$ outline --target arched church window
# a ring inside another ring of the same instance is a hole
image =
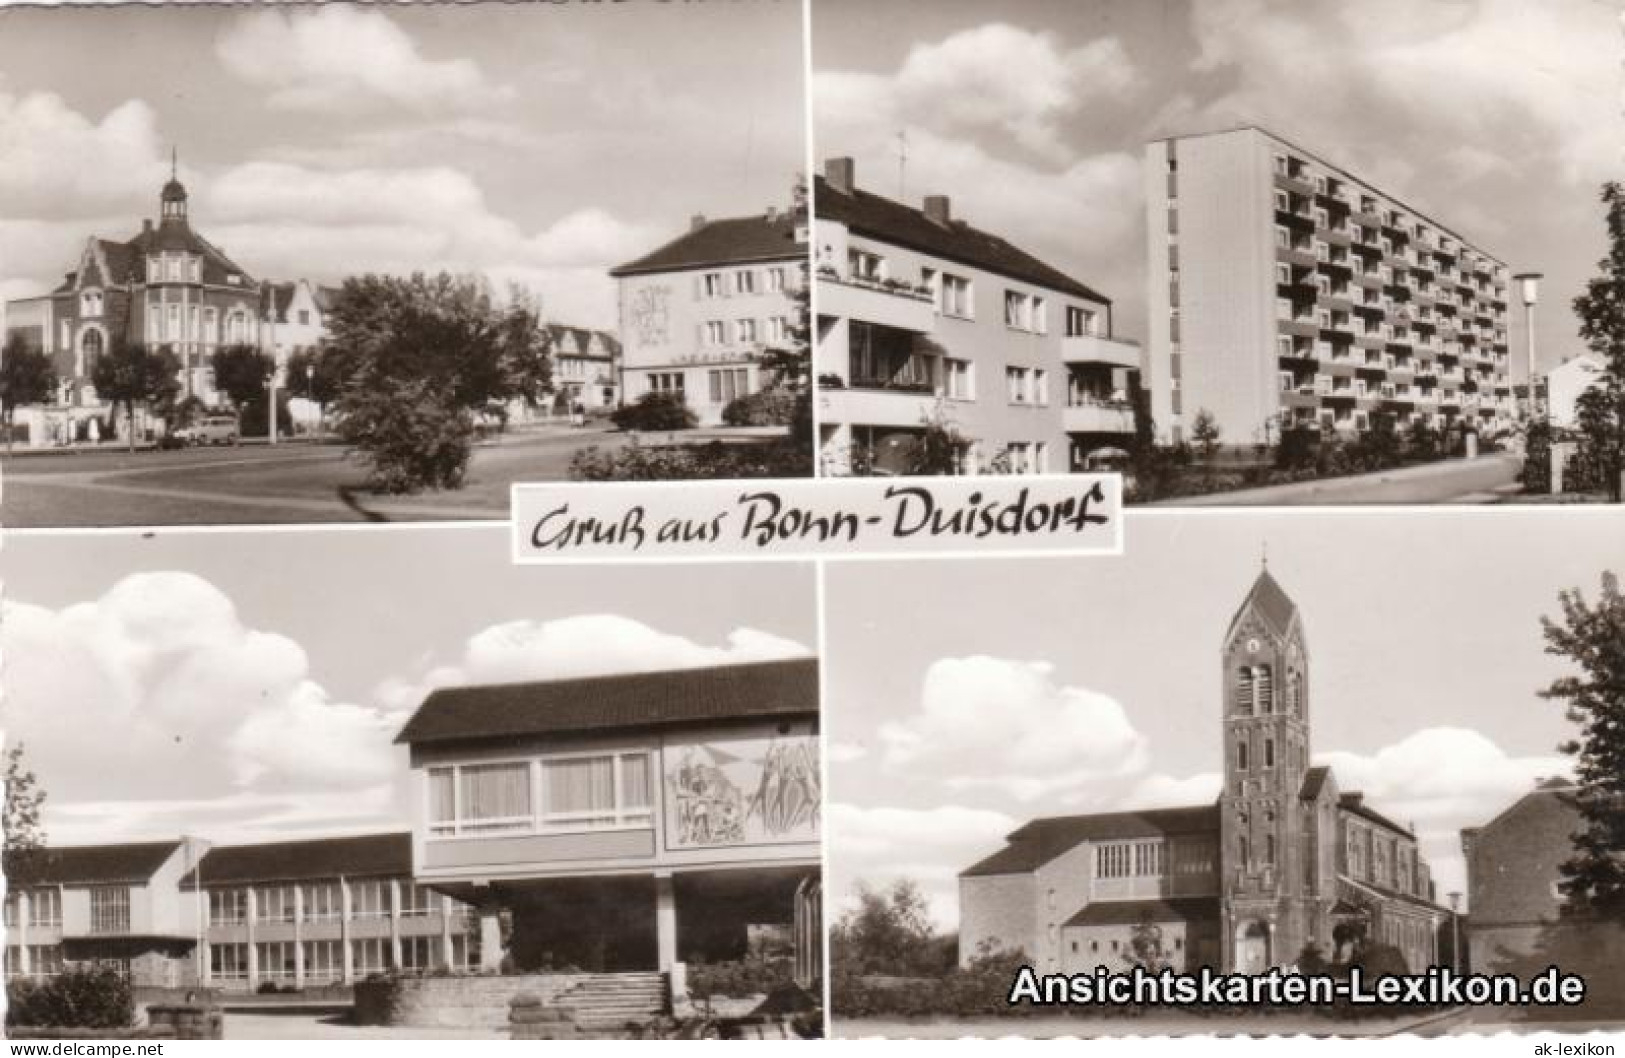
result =
[[[1275,744],[1273,740],[1267,738],[1264,743],[1264,768],[1273,768],[1275,764]]]
[[[1248,770],[1248,745],[1246,741],[1239,741],[1236,747],[1236,751],[1237,771],[1244,771]]]
[[[1238,835],[1238,862],[1244,868],[1250,866],[1249,855],[1249,843],[1246,835]]]
[[[1255,695],[1259,712],[1264,715],[1271,715],[1274,711],[1274,692],[1271,666],[1266,665],[1255,667],[1254,673],[1255,689]]]
[[[1289,674],[1288,683],[1288,707],[1290,714],[1296,717],[1301,717],[1303,709],[1302,696],[1302,677],[1299,672],[1294,671]]]
[[[1277,853],[1276,848],[1276,840],[1274,834],[1268,834],[1265,839],[1265,852],[1266,864],[1271,867],[1275,866]]]

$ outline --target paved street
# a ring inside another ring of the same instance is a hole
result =
[[[622,435],[603,428],[551,427],[538,432],[511,435],[477,447],[464,489],[395,498],[365,491],[365,471],[338,446],[303,443],[128,452],[116,446],[0,456],[0,491],[6,528],[485,519],[507,518],[509,486],[518,481],[566,480],[572,455],[587,445],[615,446],[625,443]]]
[[[1472,460],[1459,459],[1369,474],[1171,500],[1153,506],[1265,506],[1490,503],[1500,500],[1515,485],[1523,457],[1499,452]]]
[[[441,1039],[445,1040],[508,1039],[507,1034],[488,1030],[470,1029],[358,1026],[351,1023],[347,1015],[317,1014],[301,1011],[283,1013],[227,1011],[224,1023],[224,1038],[230,1040],[326,1040]]]

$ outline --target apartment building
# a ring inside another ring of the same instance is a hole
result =
[[[787,348],[792,339],[797,293],[806,276],[806,219],[800,210],[774,210],[758,215],[717,220],[695,215],[687,232],[641,258],[615,268],[610,273],[618,282],[621,353],[621,399],[628,404],[651,392],[679,393],[703,424],[719,424],[726,405],[773,382],[757,363],[764,350]]]
[[[1003,239],[954,217],[948,196],[929,196],[918,209],[858,188],[852,159],[831,159],[814,185],[817,315],[814,358],[818,385],[821,456],[826,470],[841,474],[868,462],[882,472],[907,472],[912,449],[927,423],[948,423],[966,440],[959,462],[963,471],[1058,472],[1089,467],[1092,458],[1120,452],[1134,433],[1130,396],[1140,369],[1139,346],[1113,338],[1110,300]]]
[[[376,973],[469,969],[480,964],[480,937],[470,909],[454,899],[418,884],[412,877],[411,834],[394,833],[214,847],[179,882],[202,940],[197,957],[197,978],[210,988],[255,991],[268,984],[293,989],[354,982]]]
[[[511,920],[508,954],[520,969],[574,968],[591,972],[659,972],[679,978],[688,963],[738,960],[763,936],[778,937],[804,984],[821,976],[820,813],[817,662],[806,660],[515,684],[442,688],[428,697],[396,739],[410,747],[418,817],[413,833],[413,872],[417,880],[477,907],[484,937],[483,964],[492,967],[501,956],[497,921]]]
[[[1160,441],[1189,441],[1195,419],[1206,410],[1228,445],[1274,444],[1285,429],[1311,428],[1352,436],[1385,415],[1400,429],[1417,422],[1495,435],[1511,428],[1517,419],[1510,369],[1507,324],[1509,280],[1507,265],[1451,228],[1347,170],[1257,127],[1152,141],[1145,152],[1149,277],[1147,382]]]
[[[1218,729],[1225,784],[1216,802],[1175,808],[1038,818],[1009,834],[1005,845],[960,874],[960,958],[966,963],[985,950],[1023,951],[1044,972],[1088,973],[1098,967],[1123,970],[1131,959],[1134,928],[1147,922],[1160,928],[1167,956],[1178,966],[1250,973],[1293,964],[1311,943],[1326,957],[1337,951],[1341,925],[1364,931],[1368,939],[1397,947],[1413,970],[1438,961],[1440,928],[1451,914],[1436,904],[1432,875],[1413,831],[1379,812],[1357,792],[1340,790],[1330,767],[1309,765],[1311,702],[1307,648],[1301,611],[1266,569],[1249,590],[1222,639]]]
[[[230,991],[256,991],[269,983],[285,990],[354,982],[374,973],[469,969],[480,964],[480,937],[469,908],[450,897],[417,884],[412,877],[412,837],[406,832],[215,847],[195,837],[161,842],[49,848],[26,859],[8,853],[7,874],[13,885],[5,901],[7,976],[47,977],[70,966],[93,965],[114,967],[139,987],[207,987]]]

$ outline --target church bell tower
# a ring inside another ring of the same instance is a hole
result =
[[[1305,886],[1306,831],[1311,827],[1299,804],[1309,757],[1308,660],[1300,613],[1265,564],[1230,624],[1222,646],[1224,786],[1220,798],[1221,949],[1226,970],[1255,973],[1294,962],[1309,932],[1311,911]]]

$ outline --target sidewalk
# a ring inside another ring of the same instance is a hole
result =
[[[1507,453],[1494,453],[1470,459],[1455,459],[1366,474],[1299,482],[1283,485],[1172,499],[1148,505],[1161,507],[1200,506],[1278,506],[1307,505],[1492,503],[1518,490],[1517,477],[1523,457]]]

